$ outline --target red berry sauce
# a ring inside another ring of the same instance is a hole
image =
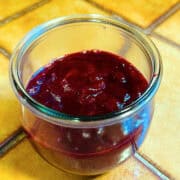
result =
[[[49,64],[43,67],[32,76],[26,88],[28,93],[36,100],[42,104],[55,110],[65,113],[77,116],[81,115],[85,115],[89,116],[106,114],[114,111],[121,110],[141,96],[148,86],[147,82],[143,75],[131,64],[123,58],[114,54],[108,52],[96,50],[90,50],[66,55],[53,61]],[[60,168],[74,173],[87,175],[103,173],[104,172],[120,163],[127,156],[131,154],[134,148],[136,149],[142,143],[150,121],[151,111],[147,106],[126,119],[121,123],[117,120],[116,124],[105,126],[99,125],[99,127],[89,128],[80,128],[66,127],[50,123],[37,117],[32,117],[30,112],[26,113],[26,118],[31,119],[27,125],[25,121],[24,127],[28,133],[30,138],[40,154],[52,164]]]
[[[52,62],[48,65],[44,67],[32,77],[27,86],[27,92],[36,100],[42,104],[55,110],[72,115],[99,115],[104,114],[122,109],[138,98],[147,88],[148,84],[146,80],[140,72],[131,64],[121,57],[104,51],[95,51],[90,51],[80,52],[67,55]]]

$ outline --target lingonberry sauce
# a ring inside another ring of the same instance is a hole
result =
[[[124,59],[116,55],[102,51],[86,51],[84,52],[80,52],[67,55],[52,62],[48,65],[42,68],[32,77],[27,86],[28,93],[36,100],[42,104],[55,110],[72,115],[88,115],[88,116],[104,114],[122,109],[138,98],[147,88],[148,84],[143,75],[131,64]]]
[[[97,50],[90,50],[66,55],[55,60],[43,67],[34,74],[28,83],[26,90],[35,100],[48,107],[60,112],[76,116],[92,116],[105,114],[116,111],[121,110],[141,96],[148,86],[147,80],[144,77],[135,67],[122,57],[108,52]],[[150,114],[148,109],[144,109],[138,114],[128,119],[122,123],[118,123],[107,126],[101,126],[93,128],[73,128],[52,124],[37,117],[32,120],[31,126],[25,128],[29,134],[39,152],[54,165],[74,173],[83,174],[95,174],[103,172],[122,161],[124,155],[122,155],[128,148],[137,147],[136,143],[144,130],[144,123],[148,122]]]

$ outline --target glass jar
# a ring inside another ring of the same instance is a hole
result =
[[[160,57],[156,48],[149,38],[144,35],[143,33],[132,27],[115,19],[99,15],[89,14],[91,15],[77,15],[58,18],[47,22],[37,27],[27,34],[21,42],[17,46],[11,58],[10,75],[11,81],[14,91],[22,106],[23,117],[22,122],[24,128],[27,133],[30,140],[39,154],[51,164],[65,171],[82,175],[94,175],[103,173],[120,164],[134,153],[140,146],[144,140],[150,124],[153,114],[154,96],[159,86],[162,72],[162,66]],[[97,49],[111,52],[122,56],[134,65],[145,77],[149,84],[147,89],[142,96],[122,110],[103,115],[95,116],[74,116],[58,112],[43,105],[34,100],[25,90],[28,82],[33,74],[41,67],[49,63],[49,61],[58,57],[71,53],[90,49]]]

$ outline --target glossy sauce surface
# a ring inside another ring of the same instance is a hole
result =
[[[114,54],[108,52],[97,50],[90,50],[66,55],[53,61],[39,70],[33,75],[26,88],[28,93],[36,100],[46,106],[61,112],[73,115],[99,115],[104,114],[122,109],[138,98],[147,88],[148,84],[143,75],[131,64],[123,58]]]
[[[90,50],[66,55],[55,60],[38,70],[31,78],[27,86],[27,92],[36,100],[44,105],[61,112],[73,115],[88,115],[88,116],[104,114],[122,109],[138,98],[146,90],[148,83],[142,74],[131,64],[123,58],[112,53],[96,50]],[[38,151],[41,156],[57,167],[69,172],[86,175],[99,174],[108,170],[119,164],[136,151],[144,139],[151,116],[151,109],[147,106],[120,122],[118,119],[115,124],[105,125],[99,124],[99,126],[90,128],[85,127],[81,128],[67,127],[50,123],[36,116],[32,115],[30,111],[25,112],[26,118],[30,122],[24,124],[24,128],[29,135],[31,141]]]

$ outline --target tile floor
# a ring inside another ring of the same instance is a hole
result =
[[[179,5],[177,0],[155,1],[157,0],[139,0],[141,1],[131,0],[127,1],[121,0],[114,1],[100,0],[66,0],[62,1],[56,0],[37,0],[27,1],[17,0],[16,2],[12,0],[0,1],[0,104],[0,156],[1,154],[2,142],[21,126],[21,114],[20,107],[11,89],[8,76],[9,57],[17,43],[26,33],[39,24],[56,17],[73,14],[95,13],[107,15],[116,15],[133,24],[137,25],[145,31],[148,27],[153,26],[156,22],[156,26],[152,28],[149,36],[154,42],[161,53],[164,69],[163,79],[159,90],[156,97],[156,105],[155,112],[149,132],[145,142],[139,151],[155,168],[159,169],[161,173],[166,175],[170,179],[180,179],[180,130],[180,118],[179,114],[180,96],[179,90],[180,84],[180,69],[179,53],[180,47],[180,36],[179,38],[180,26],[179,22],[180,16],[180,10],[173,11],[173,9],[178,9]],[[32,148],[28,141],[25,139],[20,143],[16,145],[12,150],[0,157],[0,180],[12,180],[15,176],[18,180],[47,179],[62,179],[66,180],[87,179],[101,180],[142,179],[160,179],[160,177],[154,174],[150,170],[134,157],[131,158],[123,164],[106,174],[94,178],[76,176],[61,172],[52,167],[39,157],[39,156]]]

